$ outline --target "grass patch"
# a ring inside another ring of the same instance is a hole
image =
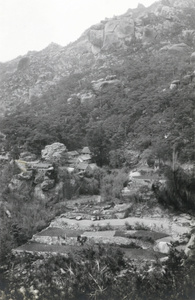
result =
[[[142,247],[138,245],[134,242],[130,242],[132,243],[126,245],[122,245],[122,248],[129,249],[142,249]]]
[[[151,238],[154,241],[165,237],[168,236],[168,235],[161,232],[157,232],[149,230],[148,231],[146,230],[140,230],[136,231],[137,232],[131,234],[130,232],[129,238],[130,237],[138,239],[150,240]]]
[[[139,230],[135,232],[131,232],[121,231],[119,230],[115,232],[115,236],[128,238],[131,239],[136,239],[140,240],[154,244],[155,240],[157,240],[167,236],[168,235],[160,232],[156,232],[149,230],[150,231],[144,230]]]

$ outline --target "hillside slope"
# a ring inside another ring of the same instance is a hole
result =
[[[70,149],[76,149],[86,144],[90,146],[95,154],[95,159],[100,165],[110,163],[109,152],[125,148],[147,154],[146,158],[152,155],[164,159],[170,158],[173,147],[177,150],[182,161],[194,160],[194,118],[195,80],[194,76],[195,60],[195,4],[193,0],[162,0],[146,8],[140,4],[137,9],[129,9],[124,15],[105,20],[87,29],[79,39],[65,48],[53,43],[40,52],[31,52],[10,62],[1,64],[0,77],[0,92],[1,130],[7,137],[5,148],[9,151],[14,144],[37,153],[47,144],[56,141],[62,142]]]

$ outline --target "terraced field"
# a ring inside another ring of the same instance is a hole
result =
[[[13,250],[13,253],[30,252],[51,253],[49,254],[60,253],[67,255],[76,249],[79,251],[82,247],[86,247],[90,244],[108,244],[114,247],[119,246],[124,252],[126,257],[138,260],[153,260],[166,257],[173,242],[179,250],[183,250],[188,241],[187,237],[194,223],[192,217],[186,215],[163,217],[158,217],[154,216],[148,217],[111,218],[114,208],[108,205],[103,208],[102,204],[94,204],[81,201],[80,205],[74,205],[78,202],[70,202],[72,206],[68,208],[66,212],[52,221],[49,227],[34,235],[29,242]],[[104,216],[98,220],[93,217],[99,215]]]
[[[66,254],[70,253],[75,250],[93,243],[96,244],[100,243],[103,244],[111,244],[114,248],[117,244],[124,252],[126,257],[133,259],[153,260],[158,257],[158,258],[165,257],[165,254],[155,252],[153,249],[154,241],[151,236],[158,238],[166,236],[163,234],[150,231],[146,233],[144,230],[142,235],[140,231],[119,231],[115,230],[101,231],[87,231],[66,229],[56,228],[49,227],[49,228],[35,235],[32,240],[14,250],[17,254],[24,251],[28,252],[53,253],[59,253]],[[81,244],[78,240],[78,236],[85,237],[87,238],[84,244]]]

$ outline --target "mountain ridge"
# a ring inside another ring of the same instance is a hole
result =
[[[88,28],[78,40],[64,47],[52,43],[44,49],[38,52],[28,51],[27,55],[7,63],[0,73],[0,83],[1,95],[0,102],[2,121],[2,132],[6,134],[11,144],[15,142],[20,145],[27,139],[32,149],[32,142],[37,140],[37,131],[48,137],[42,140],[42,147],[47,143],[57,140],[66,144],[70,150],[88,143],[94,143],[93,130],[100,132],[107,137],[102,143],[110,144],[106,151],[119,148],[126,143],[142,151],[159,140],[166,144],[173,132],[170,145],[172,148],[175,140],[187,140],[186,144],[193,144],[192,130],[193,120],[194,79],[193,75],[194,67],[193,55],[195,48],[195,1],[162,0],[154,3],[148,8],[141,6],[135,9],[130,9],[121,16],[116,16],[105,20]],[[29,121],[24,115],[29,115],[31,125],[34,130],[28,131],[29,136],[24,134],[23,129]],[[17,119],[17,126],[18,130],[14,137],[9,118]],[[40,123],[44,121],[49,126],[51,133],[46,133],[44,128],[38,128],[37,122]],[[180,124],[182,119],[186,119],[185,124]],[[55,134],[54,127],[59,129]],[[178,85],[173,81],[178,80]],[[172,105],[176,107],[174,112]]]

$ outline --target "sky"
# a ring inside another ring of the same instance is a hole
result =
[[[46,47],[52,42],[64,46],[71,42],[75,41],[84,31],[92,25],[97,23],[104,19],[123,14],[130,8],[136,8],[139,2],[140,3],[147,7],[156,1],[154,0],[0,0],[0,62],[8,61],[15,58],[20,55],[24,55],[29,51],[37,50],[38,51]]]

